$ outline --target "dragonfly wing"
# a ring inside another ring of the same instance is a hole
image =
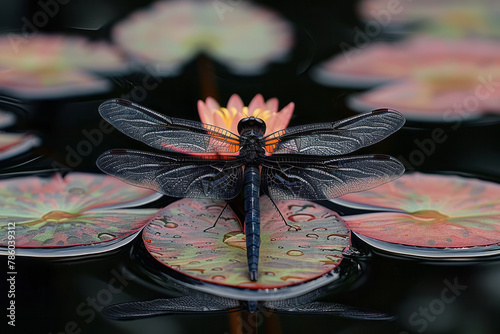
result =
[[[189,156],[162,155],[129,150],[111,150],[102,154],[97,160],[98,167],[107,174],[114,176],[127,183],[140,187],[152,189],[168,196],[177,197],[219,199],[227,200],[233,198],[239,193],[242,186],[242,166],[235,157],[230,157],[226,160],[222,160]]]
[[[233,153],[239,151],[239,137],[227,130],[211,125],[193,121],[169,117],[139,105],[123,99],[114,99],[103,102],[98,109],[102,117],[123,133],[152,147],[163,150],[180,152],[185,153],[199,153],[203,154],[214,153]]]
[[[347,154],[369,145],[373,144],[382,140],[402,127],[406,119],[399,112],[388,109],[379,109],[371,112],[359,115],[336,122],[321,123],[297,126],[281,130],[271,134],[265,138],[265,147],[268,152],[276,154],[289,153],[296,154],[319,155],[340,155]]]
[[[213,296],[202,297],[194,296],[184,296],[176,298],[159,299],[144,301],[130,302],[106,306],[103,310],[103,314],[108,317],[115,320],[129,320],[156,316],[176,314],[195,313],[201,312],[214,313],[233,311],[241,309],[239,302],[231,299]]]
[[[262,190],[273,199],[286,200],[290,199],[313,200],[325,200],[341,196],[348,193],[361,191],[373,188],[398,178],[405,170],[403,165],[395,158],[383,155],[366,155],[352,157],[334,158],[304,159],[300,156],[281,157],[275,156],[266,158],[262,170]]]

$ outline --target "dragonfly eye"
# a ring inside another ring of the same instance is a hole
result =
[[[247,131],[248,131],[252,130],[261,133],[263,136],[266,130],[266,125],[264,121],[262,119],[251,116],[251,117],[241,119],[238,124],[237,130],[240,135]]]

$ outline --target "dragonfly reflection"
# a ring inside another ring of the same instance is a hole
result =
[[[404,117],[395,110],[381,109],[336,122],[318,123],[287,128],[265,136],[266,125],[262,119],[251,117],[242,119],[238,125],[239,136],[219,127],[193,121],[169,117],[123,99],[113,99],[105,102],[98,108],[101,116],[125,134],[158,149],[172,153],[157,154],[123,149],[113,149],[102,154],[97,161],[98,167],[103,171],[133,185],[153,189],[168,196],[177,197],[219,199],[229,200],[235,197],[243,190],[244,198],[244,226],[250,280],[257,280],[260,239],[260,221],[259,194],[261,190],[273,200],[297,199],[306,200],[323,200],[372,188],[395,179],[404,172],[404,166],[395,158],[384,155],[367,155],[339,157],[380,141],[399,129],[404,123]]]

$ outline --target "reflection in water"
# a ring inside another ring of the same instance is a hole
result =
[[[388,313],[364,309],[327,302],[315,301],[343,287],[359,273],[360,266],[354,261],[343,261],[341,265],[333,271],[315,280],[294,286],[290,286],[282,289],[268,289],[254,290],[250,295],[246,290],[232,287],[206,283],[175,272],[161,265],[153,259],[146,256],[147,251],[142,243],[135,243],[130,252],[135,280],[151,279],[157,284],[159,289],[177,290],[186,295],[180,297],[116,304],[105,307],[103,311],[104,315],[115,320],[126,320],[157,316],[188,313],[193,314],[209,314],[225,312],[243,311],[287,314],[316,315],[332,315],[365,320],[390,320],[395,317]],[[288,251],[290,256],[300,256],[302,251]],[[214,275],[213,280],[224,280],[224,275]],[[275,275],[271,272],[263,272],[262,275]],[[213,272],[221,268],[213,268]]]

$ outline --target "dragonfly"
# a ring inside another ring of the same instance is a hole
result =
[[[259,200],[261,191],[272,200],[327,200],[349,193],[370,189],[398,178],[405,170],[401,162],[391,156],[378,154],[350,156],[345,155],[382,140],[403,126],[405,119],[399,112],[389,109],[379,109],[338,121],[295,126],[280,130],[265,136],[266,124],[261,118],[252,117],[243,118],[238,124],[238,135],[217,126],[178,118],[170,117],[124,99],[112,99],[102,103],[99,108],[100,115],[121,132],[154,148],[166,152],[154,153],[125,149],[112,149],[99,156],[96,165],[104,172],[132,185],[152,189],[170,197],[231,200],[243,192],[244,221],[243,228],[245,234],[249,279],[255,282],[258,278],[258,270],[260,239],[260,215]]]

